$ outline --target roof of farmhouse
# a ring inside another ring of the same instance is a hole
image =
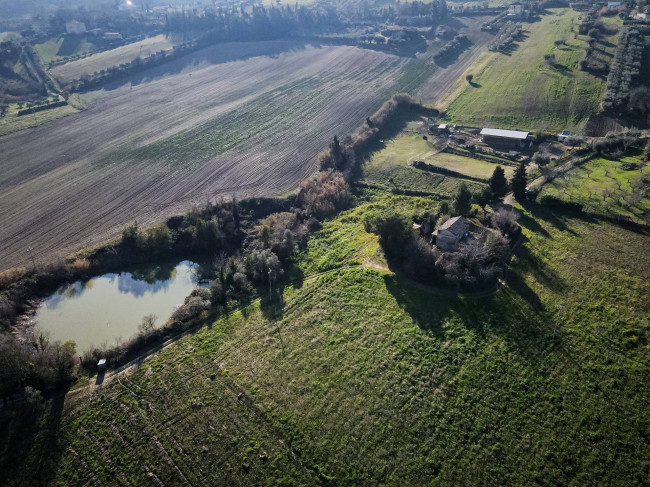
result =
[[[461,216],[457,216],[449,219],[445,222],[438,228],[438,232],[446,230],[450,232],[455,235],[463,235],[469,225],[469,223],[466,218]]]
[[[498,129],[487,128],[483,128],[480,133],[483,137],[484,135],[514,139],[519,139],[524,140],[528,138],[529,132]]]

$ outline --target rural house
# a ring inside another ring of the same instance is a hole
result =
[[[436,246],[443,251],[457,251],[460,240],[467,235],[470,225],[468,220],[460,215],[449,219],[438,228],[434,233],[436,240]]]
[[[529,132],[508,130],[487,128],[483,128],[480,133],[485,144],[512,147],[524,147],[531,138],[531,134]]]
[[[620,7],[621,6],[621,2],[608,2],[607,4],[607,8],[610,9],[615,9]]]

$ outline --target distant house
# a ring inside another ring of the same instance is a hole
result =
[[[104,38],[107,39],[122,39],[122,35],[120,33],[116,32],[105,32],[104,34]]]
[[[571,138],[571,132],[567,130],[563,130],[561,134],[558,135],[557,140],[560,142],[565,143],[570,136]]]
[[[621,6],[621,2],[608,2],[607,4],[607,8],[610,9],[615,9],[620,7]]]
[[[484,143],[491,145],[495,145],[511,147],[524,147],[527,142],[531,140],[531,135],[529,132],[498,129],[487,128],[483,128],[480,133]]]
[[[440,124],[437,128],[438,133],[442,134],[446,134],[449,130],[449,128],[448,124]]]
[[[461,216],[457,216],[449,219],[438,228],[434,233],[436,240],[436,246],[443,251],[454,251],[458,249],[459,242],[467,235],[470,225],[469,221],[465,218]]]
[[[514,17],[519,17],[523,15],[524,13],[524,5],[518,2],[515,2],[509,6],[507,16]]]
[[[445,37],[447,31],[446,27],[441,25],[442,26],[438,26],[435,32],[436,37]]]
[[[86,27],[84,23],[83,22],[75,21],[73,20],[66,23],[66,32],[69,34],[82,34],[86,32]]]
[[[103,30],[100,28],[95,28],[91,30],[91,32],[92,34],[97,37],[101,37],[103,34]]]

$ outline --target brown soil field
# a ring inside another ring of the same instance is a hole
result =
[[[454,80],[456,71],[447,67],[444,82],[431,85],[438,69],[426,59],[407,58],[345,46],[311,46],[288,41],[218,45],[83,96],[90,109],[37,127],[0,137],[0,270],[30,263],[29,246],[39,263],[49,262],[116,237],[124,226],[135,221],[146,227],[214,197],[278,195],[292,190],[315,170],[314,157],[334,136],[350,134],[394,92],[406,91],[417,95],[419,86],[435,87],[439,93]],[[457,62],[469,63],[481,50],[464,52]]]
[[[30,245],[41,263],[102,242],[136,219],[145,226],[217,195],[272,195],[289,191],[314,170],[313,159],[335,134],[351,133],[394,92],[418,83],[412,79],[428,75],[423,71],[408,69],[409,60],[375,52],[346,47],[317,48],[278,42],[244,46],[250,55],[254,49],[266,55],[228,63],[236,46],[218,46],[161,67],[141,78],[85,96],[94,103],[89,110],[31,129],[0,137],[0,223],[0,269],[28,263]]]

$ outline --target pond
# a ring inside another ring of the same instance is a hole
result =
[[[173,312],[195,288],[208,286],[200,278],[199,265],[189,261],[183,261],[176,265],[161,265],[144,267],[128,272],[107,274],[85,281],[79,281],[63,286],[41,304],[35,316],[35,320],[39,329],[47,331],[51,339],[63,341],[75,340],[79,354],[94,347],[114,346],[118,340],[125,341],[137,334],[139,326],[144,316],[152,314],[157,316],[156,325],[160,326],[166,322]]]

